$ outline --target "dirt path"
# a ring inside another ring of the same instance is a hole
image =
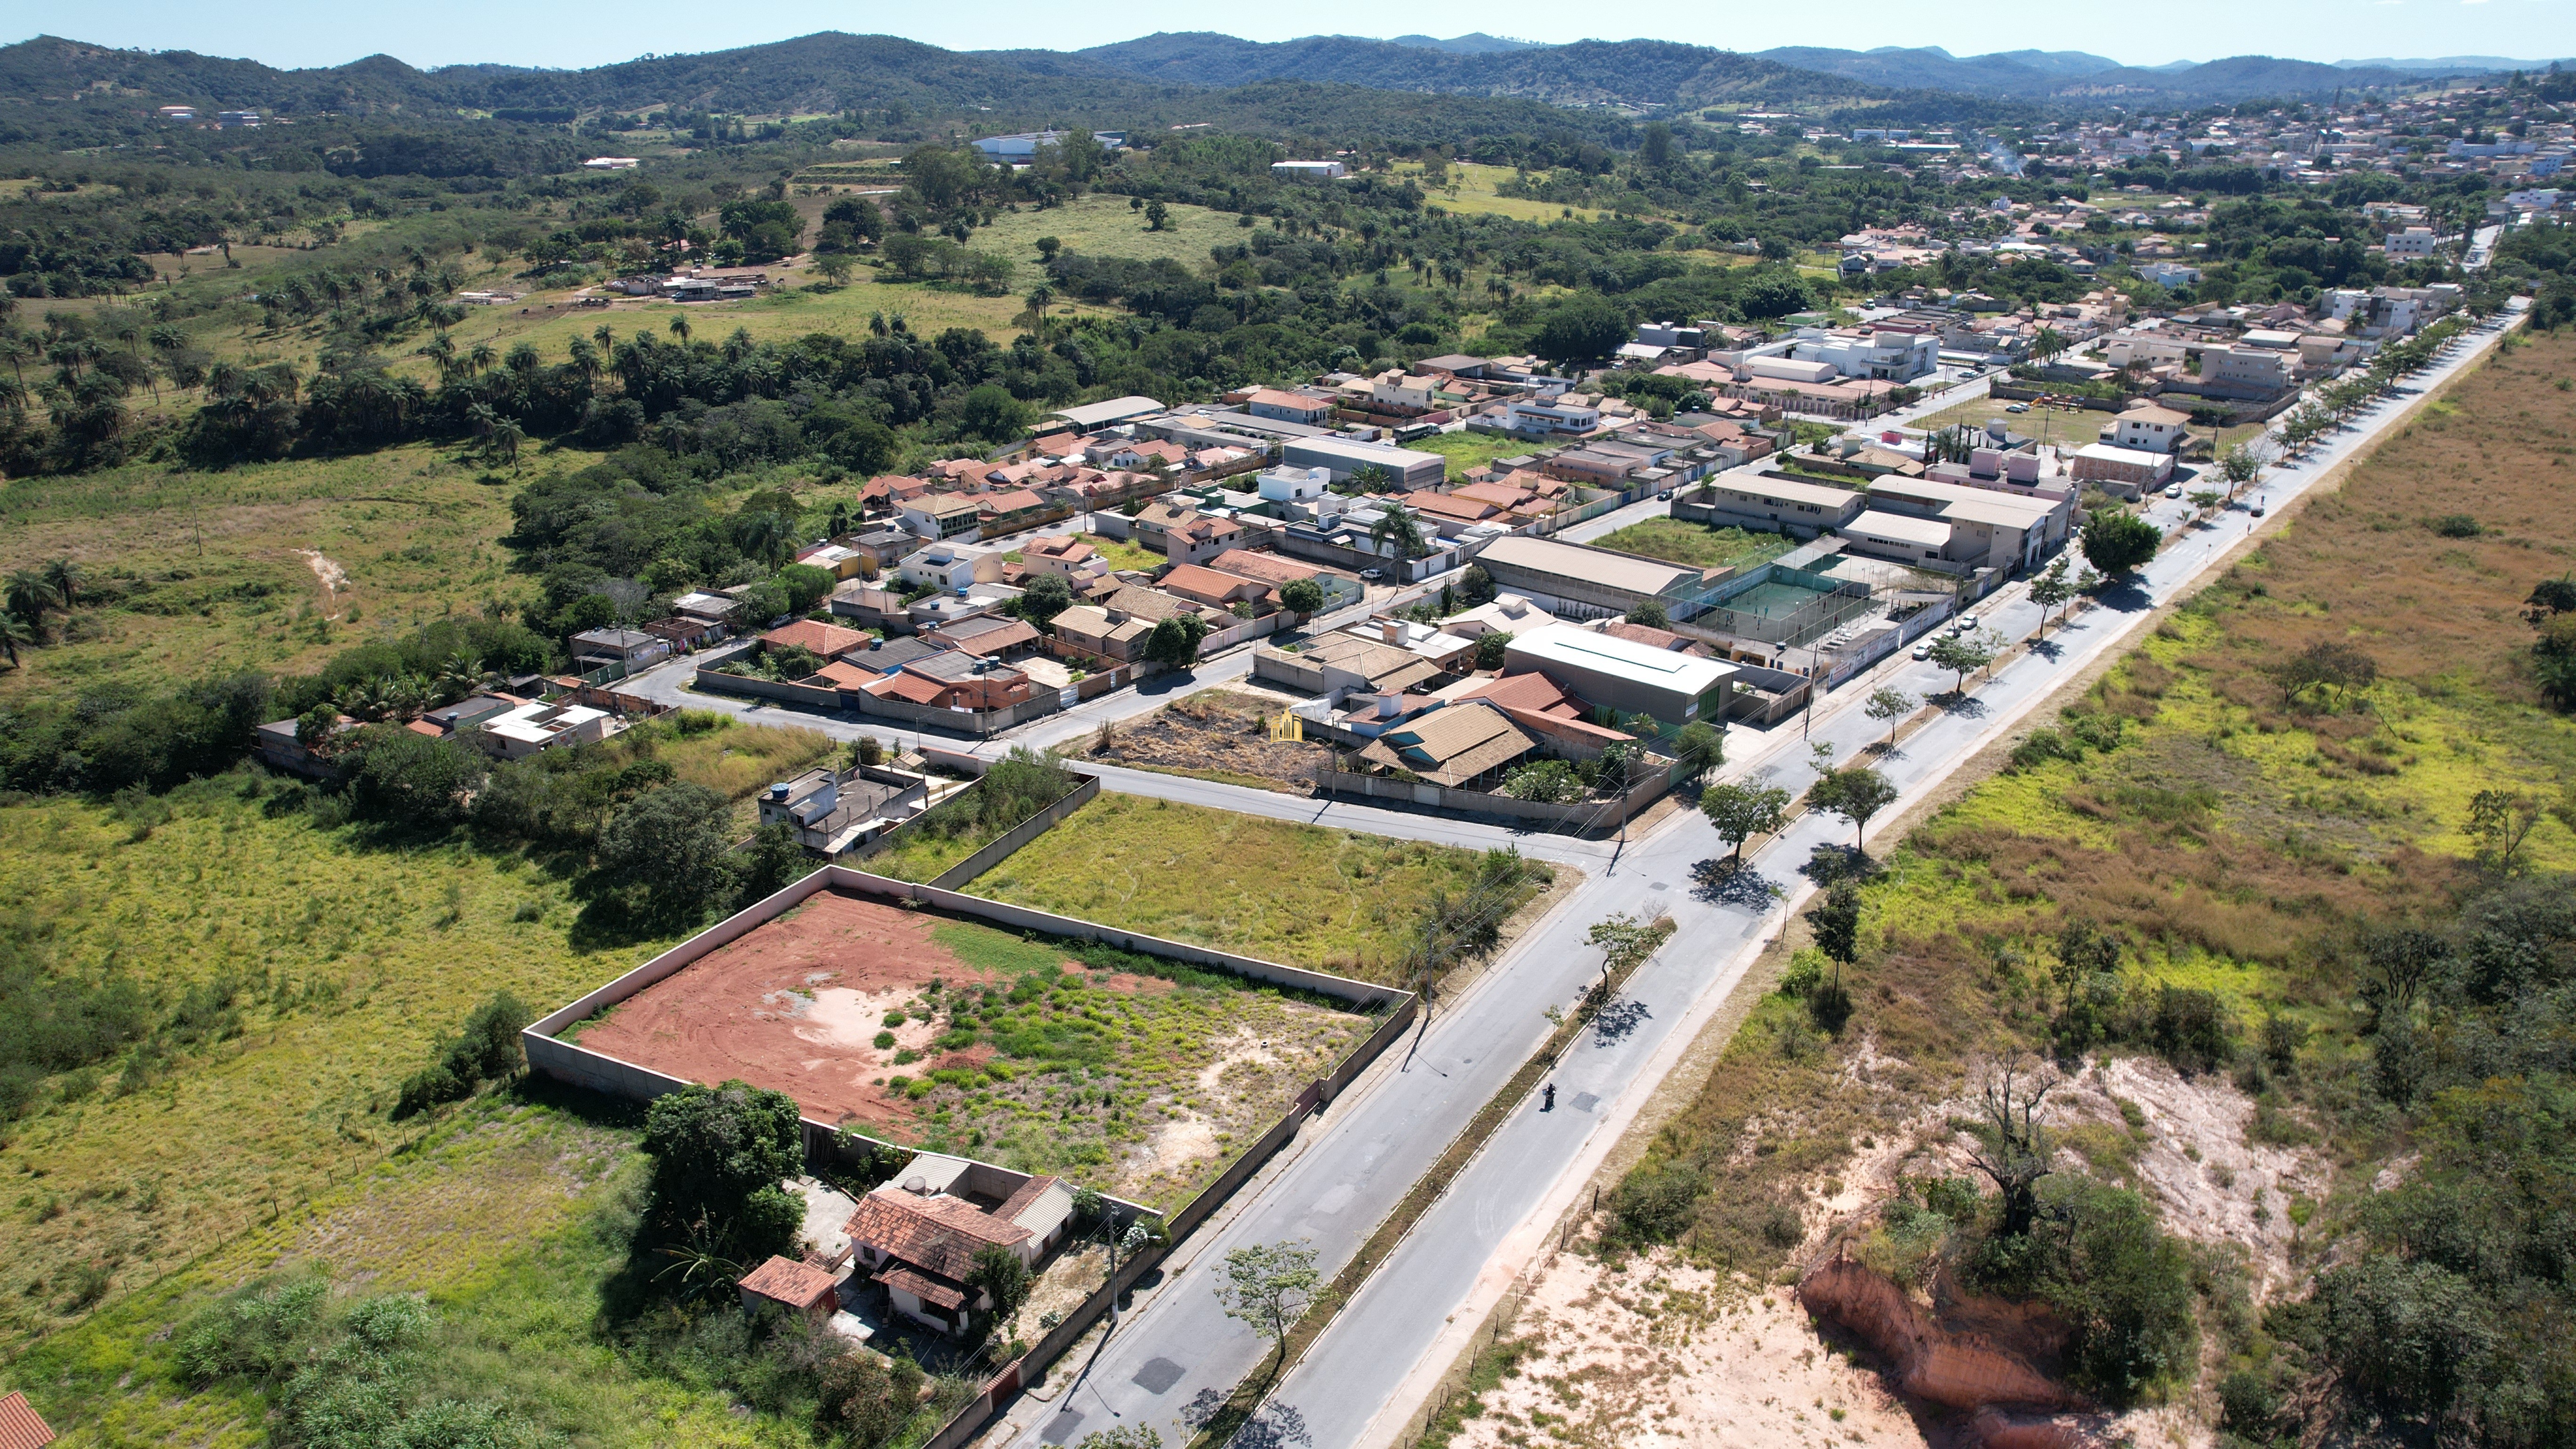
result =
[[[326,616],[338,618],[337,606],[339,595],[349,587],[348,575],[342,566],[315,549],[296,549],[297,553],[305,558],[310,569],[325,591]]]

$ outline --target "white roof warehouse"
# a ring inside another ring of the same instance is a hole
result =
[[[1723,720],[1728,679],[1739,672],[1735,666],[1564,624],[1552,624],[1513,638],[1506,650],[1506,673],[1539,672],[1589,704],[1617,709],[1624,715],[1646,714],[1673,728],[1699,719]]]

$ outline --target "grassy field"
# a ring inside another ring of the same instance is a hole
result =
[[[974,894],[1269,960],[1368,980],[1393,981],[1406,957],[1416,916],[1433,890],[1463,891],[1471,882],[1480,855],[1472,851],[1308,826],[1134,796],[1104,793],[972,884]]]
[[[1436,435],[1402,445],[1412,450],[1440,454],[1446,459],[1446,477],[1454,480],[1467,473],[1487,466],[1500,458],[1525,454],[1531,446],[1527,440],[1503,433],[1461,431]]]
[[[1239,242],[1244,234],[1233,214],[1187,204],[1172,204],[1166,231],[1149,231],[1140,211],[1131,208],[1127,197],[1095,192],[1052,209],[1027,208],[997,213],[991,225],[976,229],[966,244],[971,249],[998,253],[1025,268],[1027,282],[1035,283],[1041,255],[1036,244],[1041,237],[1055,236],[1069,252],[1140,260],[1173,259],[1201,272],[1210,265],[1210,248]]]
[[[0,1305],[0,1335],[19,1343],[83,1316],[86,1276],[108,1303],[255,1223],[296,1208],[409,1147],[419,1130],[387,1121],[395,1087],[475,1005],[501,989],[544,1011],[621,968],[571,949],[566,936],[578,909],[568,880],[519,857],[452,846],[387,850],[356,829],[318,830],[258,777],[242,772],[185,786],[167,796],[171,817],[147,828],[99,805],[59,798],[0,807],[0,896],[17,904],[8,935],[41,945],[57,972],[128,971],[167,1012],[192,988],[224,987],[233,1004],[208,1042],[126,1072],[115,1062],[52,1078],[44,1100],[0,1145],[0,1185],[15,1182],[8,1209],[27,1215]],[[813,732],[736,726],[683,738],[639,733],[681,778],[743,796],[830,747]]]
[[[649,1372],[602,1339],[600,1289],[625,1266],[633,1205],[645,1167],[634,1129],[613,1109],[601,1121],[554,1104],[541,1088],[534,1097],[488,1096],[452,1113],[409,1150],[221,1241],[195,1243],[199,1258],[20,1357],[13,1375],[70,1445],[193,1444],[233,1449],[271,1442],[261,1399],[227,1387],[199,1388],[180,1377],[168,1329],[234,1287],[272,1277],[318,1273],[344,1294],[419,1293],[439,1317],[433,1360],[444,1393],[515,1409],[542,1432],[568,1443],[802,1446],[816,1441],[803,1423],[744,1412],[731,1391]],[[916,1436],[949,1404],[926,1405]]]
[[[104,606],[80,608],[66,638],[22,655],[22,668],[0,674],[0,696],[129,676],[165,681],[236,668],[304,670],[347,645],[529,592],[496,541],[510,529],[509,492],[429,445],[413,445],[357,457],[254,465],[216,473],[187,473],[145,463],[71,477],[24,477],[0,486],[0,570],[67,556],[80,565]],[[558,455],[566,467],[590,461],[576,450]]]
[[[103,807],[60,799],[0,808],[0,892],[23,912],[12,933],[46,943],[59,971],[98,972],[120,962],[166,1003],[207,982],[231,981],[240,993],[230,1034],[127,1086],[111,1072],[57,1078],[51,1103],[15,1125],[0,1155],[0,1177],[22,1222],[0,1306],[0,1330],[18,1344],[84,1316],[75,1286],[86,1269],[107,1271],[106,1302],[390,1159],[420,1134],[386,1120],[395,1087],[480,1000],[505,987],[542,1011],[618,969],[572,951],[564,935],[575,913],[568,884],[519,861],[458,848],[400,852],[369,848],[353,833],[314,830],[299,811],[273,817],[239,775],[174,791],[174,816],[143,837]]]
[[[1593,541],[1595,546],[1696,567],[1749,566],[1778,556],[1792,548],[1792,541],[1775,534],[1758,534],[1734,527],[1715,527],[1666,517],[1643,519]]]
[[[1498,194],[1497,187],[1514,176],[1514,168],[1453,162],[1449,168],[1449,185],[1430,189],[1429,198],[1455,212],[1495,214],[1527,221],[1546,222],[1560,219],[1564,208],[1556,204]],[[1575,219],[1596,220],[1609,213],[1584,208],[1573,208]],[[1417,163],[1397,163],[1396,172],[1420,178],[1422,167]]]
[[[1114,539],[1095,534],[1076,535],[1101,554],[1113,570],[1149,571],[1160,568],[1170,560],[1129,540]]]

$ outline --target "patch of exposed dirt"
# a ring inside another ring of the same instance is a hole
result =
[[[341,565],[314,549],[299,549],[295,551],[307,560],[308,566],[323,588],[326,613],[329,617],[337,617],[337,603],[340,594],[349,588],[348,574]]]
[[[1103,727],[1080,757],[1108,764],[1217,776],[1290,793],[1310,794],[1313,769],[1332,760],[1335,752],[1329,745],[1311,741],[1276,741],[1270,738],[1271,726],[1283,707],[1272,700],[1212,689],[1183,699],[1138,722]]]
[[[1514,1325],[1521,1341],[1535,1345],[1451,1443],[1463,1449],[1496,1449],[1546,1440],[1582,1446],[1826,1445],[1920,1445],[1925,1442],[1908,1410],[1877,1375],[1818,1341],[1804,1312],[1783,1292],[1755,1298],[1713,1272],[1676,1263],[1661,1255],[1634,1260],[1621,1272],[1581,1255],[1561,1254],[1546,1268]]]

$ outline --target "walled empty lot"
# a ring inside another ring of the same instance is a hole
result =
[[[1368,1034],[1371,1019],[1270,988],[1121,953],[1081,953],[974,922],[857,895],[824,892],[568,1033],[584,1048],[683,1079],[712,1083],[738,1079],[792,1094],[808,1117],[910,1145],[966,1153],[1028,1171],[1060,1172],[1117,1194],[1169,1206],[1184,1200]]]
[[[1436,891],[1467,898],[1477,890],[1485,856],[1474,850],[1394,839],[1106,792],[968,886],[973,893],[1056,913],[1382,984],[1402,984],[1419,917]],[[1549,867],[1527,861],[1512,906],[1523,906],[1547,887]]]

